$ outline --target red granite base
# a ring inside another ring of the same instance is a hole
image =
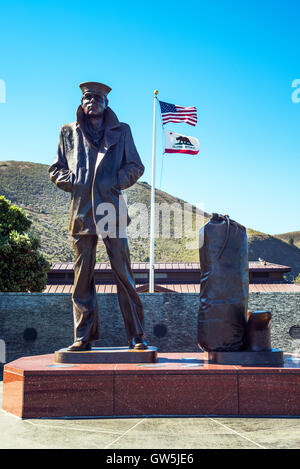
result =
[[[65,365],[54,363],[54,354],[21,358],[4,366],[3,410],[23,418],[81,417],[181,415],[248,416],[300,416],[300,357],[285,355],[284,367],[244,367],[237,365],[221,365],[209,364],[200,353],[176,353],[172,354],[159,354],[157,364],[87,364]]]

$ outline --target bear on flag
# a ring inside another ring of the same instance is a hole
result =
[[[200,148],[199,140],[194,137],[189,137],[164,129],[165,139],[165,148],[164,153],[183,153],[193,155],[198,155]]]

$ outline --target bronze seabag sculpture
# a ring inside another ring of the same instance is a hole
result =
[[[108,104],[107,96],[111,88],[103,84],[95,82],[81,83],[82,97],[81,104],[78,108],[76,122],[65,125],[61,128],[56,159],[49,169],[50,179],[61,189],[71,194],[69,233],[72,237],[72,243],[74,251],[74,282],[72,294],[75,340],[67,351],[85,351],[91,349],[91,343],[99,339],[98,311],[96,293],[93,273],[96,260],[96,248],[99,234],[101,234],[106,247],[117,286],[118,299],[124,322],[130,348],[138,350],[148,348],[145,340],[143,307],[136,291],[134,278],[131,267],[126,228],[130,221],[121,191],[133,185],[143,174],[144,168],[134,143],[129,125],[120,122]],[[111,215],[106,231],[104,222],[107,208]]]
[[[264,365],[282,366],[283,362],[283,351],[271,348],[271,341],[270,328],[272,314],[268,311],[256,311],[252,312],[248,310],[249,279],[248,268],[248,245],[246,228],[235,221],[230,219],[228,215],[222,215],[214,213],[209,221],[201,228],[199,239],[200,243],[199,249],[201,273],[200,305],[198,315],[198,346],[206,352],[210,362],[221,364]]]

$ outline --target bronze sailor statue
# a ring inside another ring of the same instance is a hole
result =
[[[109,258],[117,287],[118,300],[123,318],[130,348],[137,349],[146,349],[143,307],[136,291],[134,278],[132,273],[126,228],[130,221],[121,191],[131,186],[140,178],[145,170],[135,146],[129,125],[120,122],[108,104],[107,96],[112,88],[97,82],[85,82],[80,85],[82,92],[81,104],[78,108],[76,122],[65,125],[61,128],[56,159],[49,169],[50,179],[61,189],[71,193],[69,232],[71,236],[74,253],[74,283],[72,293],[74,324],[74,343],[68,347],[68,351],[79,351],[90,350],[92,342],[99,339],[99,332],[97,298],[93,273],[96,261],[96,251],[98,236],[102,236]]]

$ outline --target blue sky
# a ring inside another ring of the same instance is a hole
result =
[[[151,167],[153,103],[153,90],[158,88],[160,100],[184,106],[197,106],[199,114],[197,126],[168,124],[168,129],[200,138],[199,158],[188,156],[165,156],[161,189],[192,203],[202,204],[207,212],[228,213],[234,219],[247,226],[270,234],[300,230],[299,200],[300,150],[300,105],[292,102],[292,81],[300,77],[299,21],[300,1],[252,0],[164,2],[118,1],[111,2],[91,1],[87,3],[73,1],[10,1],[0,7],[0,78],[6,82],[6,103],[0,103],[0,160],[18,160],[51,164],[55,156],[59,129],[61,125],[75,120],[75,112],[81,96],[78,83],[91,80],[103,82],[111,86],[110,105],[121,121],[129,123],[146,170],[142,178],[151,184]],[[158,118],[157,167],[157,187],[159,187],[162,158],[162,131]]]

